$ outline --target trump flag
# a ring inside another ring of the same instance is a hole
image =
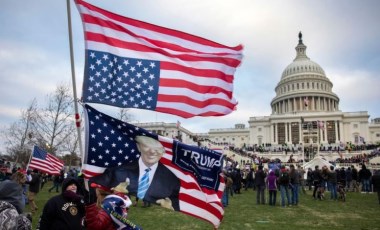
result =
[[[82,171],[85,177],[91,180],[104,176],[108,172],[123,165],[129,165],[138,160],[141,154],[138,149],[135,140],[136,136],[146,136],[154,139],[160,142],[165,150],[159,162],[178,178],[180,185],[178,198],[179,208],[177,211],[199,218],[203,219],[218,227],[223,217],[224,211],[221,200],[225,185],[221,172],[223,161],[223,154],[206,148],[200,148],[196,146],[190,146],[172,139],[154,134],[144,129],[111,117],[96,110],[88,105],[84,105],[85,115],[85,135],[86,147]],[[107,183],[113,186],[127,179],[122,177],[117,183]],[[115,180],[115,174],[110,175],[106,180]]]
[[[82,100],[88,103],[98,103],[125,108],[137,108],[172,114],[186,118],[197,116],[221,116],[231,113],[236,108],[237,102],[233,96],[233,86],[234,74],[242,59],[242,46],[230,47],[196,36],[175,30],[124,17],[104,10],[80,0],[76,1],[82,20],[84,31],[86,55]]]
[[[59,175],[61,170],[63,169],[64,163],[63,161],[51,154],[40,148],[36,146],[34,146],[30,163],[29,164],[28,168],[41,170],[40,171],[42,172],[55,175]]]

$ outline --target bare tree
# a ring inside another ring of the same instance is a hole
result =
[[[54,93],[47,95],[47,104],[46,108],[40,110],[37,114],[36,121],[34,124],[36,132],[36,139],[40,141],[39,145],[45,147],[45,149],[51,153],[56,155],[57,151],[67,151],[67,145],[65,145],[70,136],[76,136],[74,118],[73,114],[74,102],[69,85],[67,84],[59,84]]]
[[[117,113],[117,118],[122,121],[127,122],[131,121],[133,118],[133,116],[132,115],[128,113],[128,109],[124,108],[120,108],[118,114]]]
[[[21,163],[25,166],[28,162],[31,153],[31,149],[33,145],[33,132],[34,134],[33,125],[36,119],[37,103],[36,99],[33,99],[29,106],[28,106],[27,110],[21,112],[21,119],[11,124],[8,129],[2,130],[1,135],[3,135],[7,152],[11,159],[17,163]]]

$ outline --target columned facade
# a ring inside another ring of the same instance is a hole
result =
[[[332,90],[334,85],[327,77],[323,69],[306,55],[306,47],[303,43],[301,32],[296,49],[296,56],[292,63],[287,66],[283,72],[279,82],[274,89],[276,94],[270,104],[272,112],[270,116],[250,117],[248,121],[249,126],[247,129],[244,124],[236,124],[234,128],[224,128],[212,129],[207,133],[192,133],[182,127],[176,127],[176,123],[156,123],[136,124],[164,136],[173,137],[180,136],[183,142],[190,144],[196,144],[192,141],[198,139],[209,140],[216,143],[225,144],[239,148],[246,146],[269,146],[273,149],[286,145],[295,147],[296,149],[307,148],[315,150],[319,146],[338,146],[350,142],[354,144],[363,144],[363,140],[370,145],[380,142],[380,118],[375,119],[370,123],[368,122],[369,116],[367,111],[351,112],[342,112],[339,108],[340,99]]]
[[[367,112],[343,113],[339,108],[339,97],[332,91],[333,84],[326,75],[324,70],[315,62],[310,60],[306,53],[306,47],[303,43],[301,32],[296,49],[296,56],[292,63],[287,66],[283,72],[280,80],[275,88],[276,96],[271,100],[272,115],[264,117],[251,117],[249,121],[251,145],[257,145],[257,127],[263,127],[265,122],[269,128],[264,131],[269,133],[270,138],[261,140],[263,143],[271,143],[271,145],[286,146],[292,145],[296,147],[305,146],[316,147],[322,145],[337,145],[348,142],[357,143],[358,137],[362,137],[366,138],[369,134],[367,129],[369,116]]]

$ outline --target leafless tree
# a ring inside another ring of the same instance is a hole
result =
[[[122,121],[127,122],[131,121],[133,118],[133,116],[132,115],[128,113],[128,109],[124,108],[120,108],[116,118]]]
[[[33,135],[34,131],[34,127],[33,125],[36,119],[37,109],[37,102],[34,98],[26,110],[21,112],[21,119],[11,124],[8,128],[1,131],[1,135],[3,135],[7,152],[11,159],[17,163],[20,163],[24,165],[28,163],[30,156],[34,140]]]
[[[76,136],[73,108],[74,108],[74,102],[69,85],[67,84],[59,84],[54,93],[47,95],[47,104],[46,108],[40,109],[37,113],[36,122],[34,123],[36,135],[37,140],[43,141],[38,145],[44,146],[46,150],[55,155],[59,151],[71,151],[71,149],[67,149],[67,142],[72,136]]]

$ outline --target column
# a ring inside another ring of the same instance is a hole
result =
[[[289,133],[289,140],[292,144],[292,127],[291,123],[287,123],[289,124],[289,130],[290,128]]]
[[[327,109],[325,110],[330,111],[330,98],[327,98],[326,101],[327,105]]]
[[[318,111],[322,110],[321,109],[321,98],[319,95],[317,104],[318,108]]]
[[[285,143],[288,143],[288,124],[289,123],[285,122]]]
[[[275,137],[274,135],[275,139],[274,144],[278,144],[278,128],[276,124],[274,124],[275,126],[275,135],[274,133]]]
[[[344,126],[343,122],[336,121],[339,123],[339,127],[340,137],[338,137],[341,142],[343,139],[346,141],[348,140],[345,140],[345,136],[342,135],[344,135],[343,130],[343,124]]]
[[[335,143],[338,143],[339,141],[338,136],[337,121],[334,121],[335,131]]]

